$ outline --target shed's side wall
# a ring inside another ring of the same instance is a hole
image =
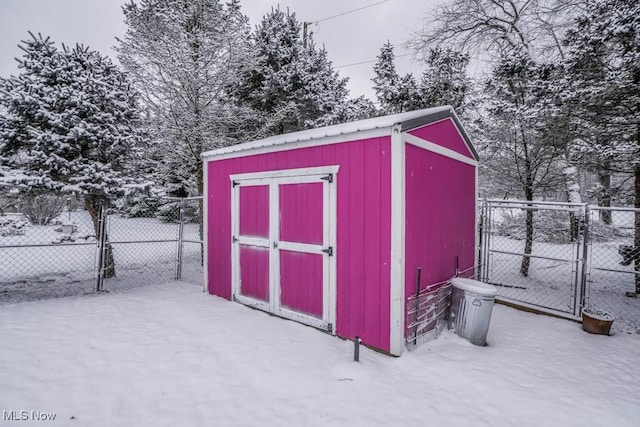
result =
[[[430,284],[441,282],[454,276],[456,256],[459,256],[459,267],[461,271],[474,266],[475,240],[475,216],[476,198],[475,167],[411,145],[406,144],[406,194],[405,213],[406,217],[405,264],[405,292],[407,297],[415,293],[418,267],[422,267],[421,289]]]
[[[229,175],[243,173],[333,165],[339,165],[340,169],[337,175],[337,317],[336,334],[349,338],[360,336],[365,344],[388,351],[389,347],[390,311],[390,230],[391,216],[390,199],[391,195],[390,174],[390,136],[370,139],[213,161],[208,162],[208,288],[210,293],[229,299],[231,295],[231,184]]]
[[[437,144],[441,146],[452,150],[469,158],[474,158],[464,140],[458,131],[456,126],[451,117],[438,122],[415,129],[408,132],[410,134]]]

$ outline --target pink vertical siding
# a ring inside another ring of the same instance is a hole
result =
[[[340,170],[337,175],[337,240],[336,244],[337,280],[337,317],[336,334],[349,338],[359,335],[365,344],[384,350],[389,350],[390,322],[390,219],[391,215],[390,198],[390,137],[376,138],[214,161],[208,163],[208,284],[210,292],[229,299],[231,295],[231,210],[230,201],[231,189],[230,174],[331,165],[340,165]]]
[[[243,295],[267,302],[269,301],[269,252],[267,248],[247,246],[240,246],[241,294]]]
[[[422,267],[422,287],[449,279],[455,274],[455,260],[458,255],[460,271],[474,266],[475,240],[475,206],[476,202],[475,183],[475,167],[408,144],[406,148],[406,193],[405,288],[407,297],[415,292],[417,267]]]
[[[281,286],[280,304],[284,307],[300,313],[308,314],[317,318],[322,318],[323,310],[323,284],[322,280],[323,262],[323,255],[285,251],[281,249],[280,254]]]
[[[468,157],[473,158],[473,156],[470,151],[464,140],[458,131],[452,119],[449,118],[444,120],[415,129],[408,132],[410,134],[437,144],[450,149]]]
[[[295,242],[321,245],[323,242],[323,182],[316,183],[292,184],[280,185],[279,189],[280,207],[280,240],[290,242]]]
[[[247,236],[268,238],[269,232],[269,206],[268,202],[269,194],[269,186],[248,186],[240,188],[240,216],[239,227],[240,235]]]

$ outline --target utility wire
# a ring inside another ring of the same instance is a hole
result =
[[[343,68],[348,67],[365,64],[376,62],[378,60],[376,57],[376,59],[365,61],[354,63],[337,66],[333,67],[333,68],[337,69],[338,68]],[[406,53],[404,54],[395,56],[394,58],[400,58],[408,56],[413,55],[413,53]]]
[[[311,22],[315,24],[316,24],[339,17],[359,11],[365,9],[378,5],[379,5],[387,2],[391,0],[384,0],[375,3],[358,8],[344,12],[343,13],[332,16],[315,21]]]

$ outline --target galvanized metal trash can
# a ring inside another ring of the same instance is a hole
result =
[[[486,344],[486,339],[489,328],[492,311],[495,301],[495,297],[497,290],[495,287],[475,280],[462,278],[454,278],[451,282],[452,286],[451,309],[448,325],[449,329],[454,329],[455,333],[476,345],[483,346]]]

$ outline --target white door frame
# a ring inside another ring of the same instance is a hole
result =
[[[232,256],[232,294],[235,301],[290,319],[335,333],[336,329],[336,261],[337,189],[337,175],[339,165],[312,168],[292,169],[229,175],[232,187],[231,204]],[[280,250],[286,250],[323,255],[323,314],[321,319],[293,311],[280,305]],[[319,245],[280,241],[280,219],[279,186],[285,184],[319,183],[323,182],[323,243]],[[240,245],[247,245],[269,248],[269,304],[240,294],[241,283],[240,269]],[[269,196],[269,239],[239,235],[240,189],[244,186],[268,186]],[[326,248],[331,248],[332,254],[324,253]]]

